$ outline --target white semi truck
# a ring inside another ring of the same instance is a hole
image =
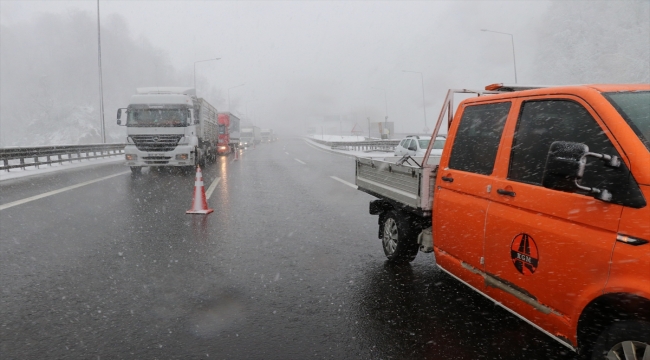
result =
[[[240,135],[240,147],[245,147],[252,146],[256,144],[259,144],[262,140],[261,132],[259,127],[255,126],[250,126],[252,127],[247,127],[241,128]]]
[[[261,142],[271,142],[273,133],[272,129],[261,129]]]
[[[130,167],[134,174],[139,173],[144,166],[176,166],[190,168],[205,165],[207,161],[214,161],[216,157],[216,148],[218,140],[218,130],[217,109],[201,98],[197,98],[195,89],[178,87],[149,87],[137,89],[137,93],[133,95],[127,108],[119,108],[117,114],[117,124],[127,126],[127,144],[125,148],[126,165]],[[122,112],[126,112],[126,122],[122,124]]]

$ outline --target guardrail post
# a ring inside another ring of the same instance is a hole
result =
[[[23,157],[21,157],[20,160],[20,164],[22,169],[24,170],[25,168],[25,161]]]
[[[34,156],[34,165],[37,170],[39,167],[38,162],[39,164],[39,158],[36,154],[36,156]]]
[[[9,166],[8,159],[3,159],[4,166],[6,171],[8,172],[10,171]]]
[[[68,155],[68,159],[71,164],[72,162],[72,154],[70,153],[66,154]]]

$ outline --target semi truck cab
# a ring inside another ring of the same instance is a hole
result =
[[[130,167],[133,173],[139,173],[144,166],[188,166],[203,165],[206,159],[214,151],[207,137],[202,134],[208,132],[207,126],[200,121],[201,111],[208,112],[196,97],[194,89],[188,88],[138,88],[137,94],[133,95],[127,108],[118,109],[117,116],[118,125],[122,125],[122,115],[125,115],[124,124],[127,128],[127,143],[125,147],[125,155],[126,165]]]

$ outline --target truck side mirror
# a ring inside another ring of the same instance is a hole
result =
[[[417,149],[416,145],[410,145],[408,148],[408,150],[413,151],[417,151]]]
[[[587,157],[594,157],[602,160],[606,166],[614,168],[620,168],[622,163],[618,156],[590,152],[587,145],[579,143],[557,141],[552,143],[548,153],[542,180],[543,187],[559,190],[570,191],[582,190],[587,192],[599,200],[609,202],[613,200],[612,194],[609,189],[583,186],[579,183],[584,174],[587,161]],[[616,188],[626,188],[625,184],[617,184]]]
[[[121,118],[122,110],[126,110],[126,108],[118,108],[117,111],[117,125],[121,125]]]
[[[584,144],[560,141],[557,141],[552,143],[549,149],[542,179],[542,186],[552,189],[567,191],[573,191],[577,190],[576,181],[582,178],[586,161],[583,162],[584,157],[589,151],[588,146]]]

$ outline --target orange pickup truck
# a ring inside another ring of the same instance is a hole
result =
[[[650,85],[590,85],[555,87],[522,87],[494,84],[482,91],[450,90],[433,133],[434,139],[444,122],[448,122],[448,138],[441,157],[429,156],[431,148],[424,157],[377,160],[358,158],[356,162],[356,181],[358,188],[378,198],[370,203],[370,214],[379,215],[379,235],[386,255],[390,261],[412,261],[419,251],[434,252],[437,265],[444,271],[566,346],[590,359],[650,359],[650,193]],[[453,96],[459,93],[469,93],[477,96],[463,100],[454,115]]]

